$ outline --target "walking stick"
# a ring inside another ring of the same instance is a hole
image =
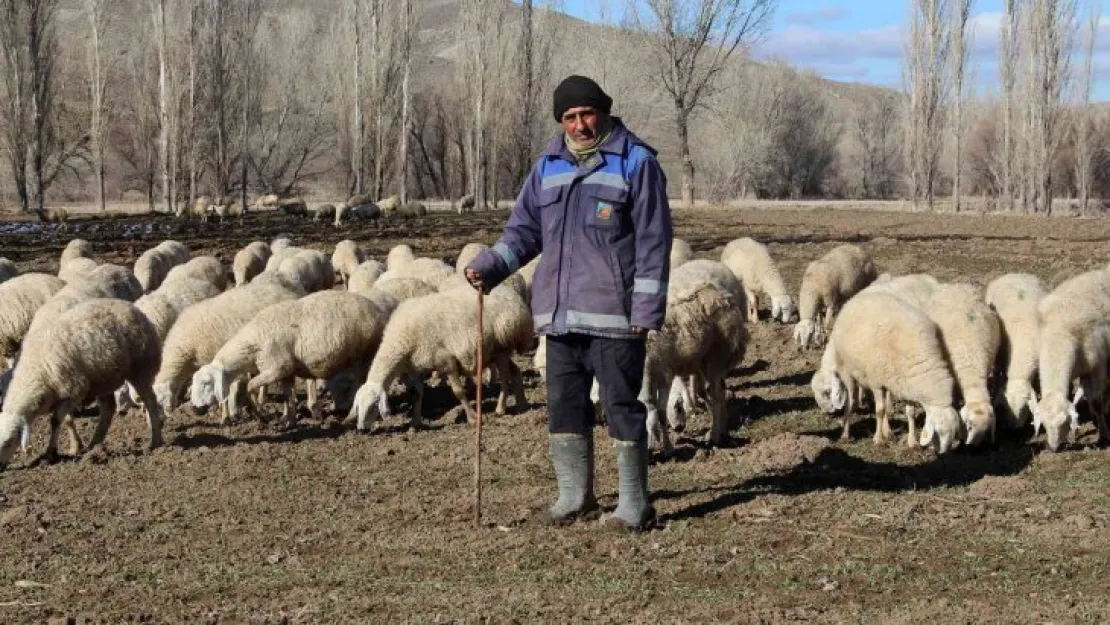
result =
[[[478,289],[477,313],[476,374],[475,378],[476,388],[476,423],[475,448],[475,484],[474,520],[476,527],[481,525],[481,489],[482,485],[481,476],[482,436],[482,386],[484,365],[483,360],[483,339],[484,287]]]

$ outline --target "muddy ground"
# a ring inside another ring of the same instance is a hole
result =
[[[807,384],[820,354],[795,349],[789,327],[764,323],[755,328],[744,366],[729,382],[732,446],[708,451],[698,441],[708,427],[707,415],[696,415],[672,458],[656,458],[649,477],[663,528],[641,535],[614,534],[591,522],[555,530],[532,523],[530,514],[553,501],[555,487],[546,449],[544,391],[535,373],[526,373],[530,408],[485,423],[484,525],[476,529],[471,520],[473,429],[456,421],[447,389],[431,389],[425,412],[437,418],[426,432],[404,428],[405,398],[394,396],[394,415],[380,434],[358,435],[334,418],[314,423],[306,417],[292,430],[251,422],[225,428],[184,406],[168,418],[165,449],[145,453],[146,427],[137,411],[116,419],[103,451],[52,466],[18,463],[0,477],[0,622],[662,622],[1103,622],[1110,618],[1110,452],[1096,449],[1090,422],[1075,445],[1060,454],[1045,453],[1029,431],[1004,434],[993,448],[936,458],[931,452],[871,444],[874,420],[859,418],[850,444],[836,442],[836,424],[816,410]],[[983,284],[1005,271],[1031,271],[1052,283],[1110,260],[1110,221],[835,211],[714,211],[676,212],[677,234],[691,242],[699,256],[715,257],[729,239],[748,235],[769,243],[793,291],[806,263],[843,241],[864,245],[885,272],[921,272]],[[174,237],[198,252],[231,256],[243,243],[288,231],[300,243],[323,248],[351,236],[377,257],[403,241],[424,255],[450,260],[466,241],[494,242],[507,214],[500,212],[473,216],[435,215],[420,224],[359,225],[345,230],[275,215],[249,216],[246,225],[183,225],[162,216],[80,220],[69,233],[92,241],[105,261],[127,262],[162,238]],[[52,271],[68,236],[9,227],[0,236],[0,252],[25,269]],[[615,460],[599,427],[598,491],[604,506],[615,506]],[[93,419],[81,418],[86,440]]]

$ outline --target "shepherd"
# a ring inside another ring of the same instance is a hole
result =
[[[465,276],[475,288],[487,292],[542,252],[532,283],[531,309],[537,334],[546,336],[549,448],[558,488],[558,499],[544,514],[548,522],[561,525],[597,516],[599,509],[594,490],[594,412],[589,394],[593,378],[597,378],[618,465],[618,506],[604,521],[622,529],[641,530],[654,526],[656,512],[649,498],[646,408],[638,398],[642,385],[648,331],[661,329],[665,315],[670,252],[673,236],[665,175],[656,157],[658,152],[631,132],[618,117],[610,115],[612,100],[591,78],[571,74],[554,91],[554,116],[563,131],[549,142],[525,180],[501,238],[466,267]]]

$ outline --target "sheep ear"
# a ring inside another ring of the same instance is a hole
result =
[[[27,454],[30,446],[30,426],[25,422],[21,427],[21,439],[20,441],[21,453]]]
[[[1068,406],[1067,410],[1070,421],[1071,429],[1078,429],[1079,425],[1079,415],[1075,405],[1073,404]]]
[[[846,404],[846,393],[843,385],[837,376],[833,375],[830,378],[829,386],[830,400],[835,410],[843,410]]]

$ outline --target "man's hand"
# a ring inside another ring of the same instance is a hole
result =
[[[464,270],[464,274],[469,283],[477,290],[484,290],[484,284],[480,276],[477,271],[469,267]]]

